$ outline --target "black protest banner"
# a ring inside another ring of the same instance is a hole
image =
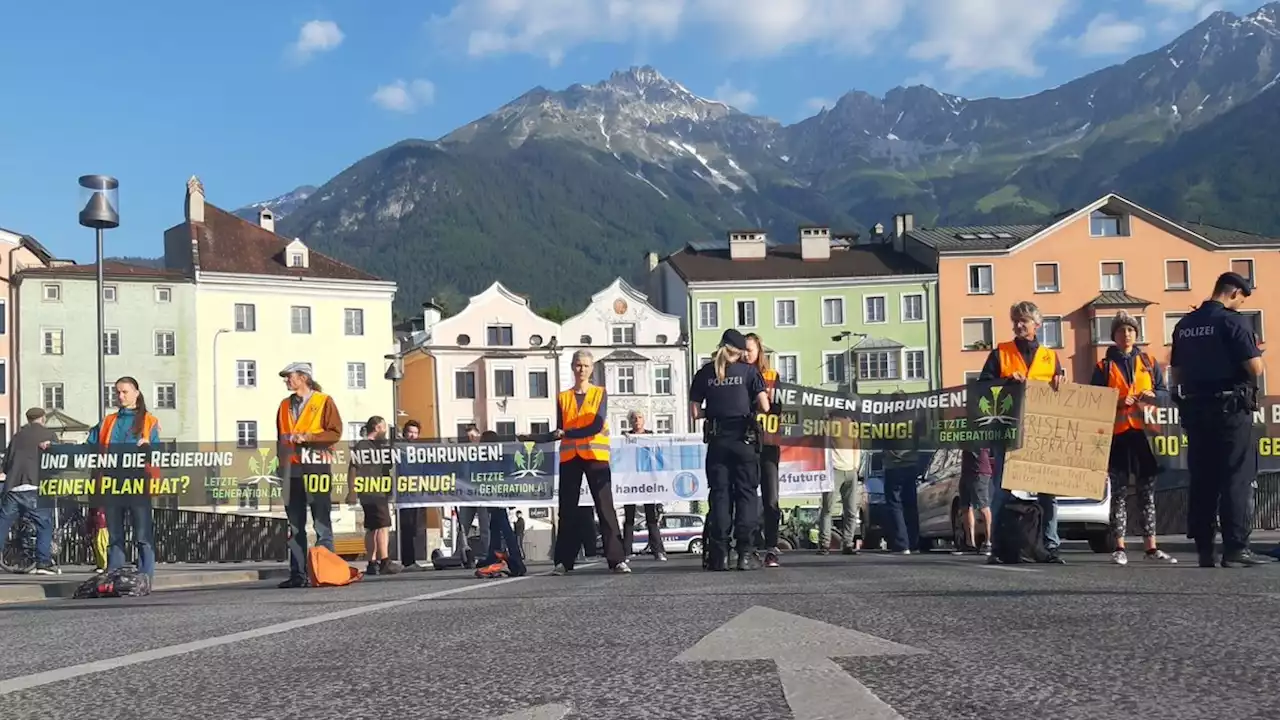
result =
[[[1169,398],[1161,397],[1152,402],[1142,403],[1143,426],[1148,435],[1153,451],[1163,471],[1186,471],[1188,442],[1185,432],[1180,424],[1179,410]],[[1259,399],[1260,409],[1254,412],[1254,432],[1258,462],[1258,472],[1280,472],[1280,396],[1266,396]]]
[[[757,417],[764,443],[782,445],[831,444],[852,443],[867,449],[913,449],[1014,447],[1018,444],[1024,385],[1013,381],[972,382],[966,386],[919,392],[853,396],[832,391],[779,382],[774,393],[775,410]]]
[[[353,448],[344,442],[329,448],[299,448],[295,465],[274,446],[255,448],[219,448],[211,443],[172,443],[154,447],[115,445],[104,448],[85,445],[54,445],[41,453],[37,502],[48,508],[62,498],[92,506],[157,504],[168,507],[250,506],[260,510],[285,507],[291,493],[301,489],[311,500],[327,496],[332,503],[396,502],[402,507],[458,504],[491,505],[545,504],[553,499],[556,465],[554,443],[397,443],[393,446]]]

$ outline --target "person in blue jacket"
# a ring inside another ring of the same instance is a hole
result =
[[[115,384],[117,411],[107,416],[102,423],[89,431],[86,444],[104,449],[110,446],[126,446],[145,447],[158,445],[160,441],[160,429],[158,419],[149,412],[136,379],[126,376],[119,379]],[[154,532],[150,501],[145,499],[142,504],[124,505],[108,505],[105,510],[109,539],[108,572],[125,566],[125,512],[129,513],[137,555],[137,567],[139,571],[153,577],[155,569]]]

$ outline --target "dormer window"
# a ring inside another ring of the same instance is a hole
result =
[[[290,253],[289,258],[289,266],[291,267],[300,268],[305,267],[304,254],[297,251],[297,253]]]
[[[1126,219],[1123,215],[1099,209],[1090,214],[1090,233],[1092,237],[1120,237],[1128,235]]]
[[[309,250],[300,239],[295,239],[286,246],[285,253],[286,263],[288,267],[293,268],[304,269],[309,267]]]

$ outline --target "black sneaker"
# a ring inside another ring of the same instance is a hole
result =
[[[399,573],[403,570],[403,566],[398,562],[388,559],[384,559],[379,562],[378,574],[383,575],[394,575]]]
[[[729,570],[729,566],[727,554],[716,552],[712,552],[707,555],[704,565],[705,570],[718,572]]]
[[[1048,556],[1046,563],[1050,564],[1065,565],[1065,560],[1056,552],[1051,552]]]
[[[668,557],[664,551],[660,551],[654,554],[654,560],[658,562],[668,562]]]
[[[736,569],[740,571],[748,571],[757,569],[759,566],[753,553],[740,552],[737,555]]]
[[[820,547],[817,551],[817,555],[824,556],[829,555],[830,551],[828,547]]]
[[[380,564],[376,561],[371,561],[366,565],[365,576],[375,576],[380,574]]]
[[[843,546],[841,551],[843,555],[855,555],[859,554],[858,549],[852,546]]]
[[[1255,554],[1250,550],[1246,549],[1241,551],[1225,553],[1221,560],[1221,566],[1225,568],[1229,568],[1237,566],[1246,567],[1252,567],[1267,564],[1269,561]]]
[[[777,553],[774,551],[769,551],[765,553],[763,566],[767,568],[778,568],[780,565]]]
[[[61,570],[56,564],[50,563],[46,564],[42,563],[36,565],[30,572],[30,574],[43,575],[61,575]]]
[[[310,586],[306,577],[291,577],[278,584],[278,588],[283,589],[304,588]]]

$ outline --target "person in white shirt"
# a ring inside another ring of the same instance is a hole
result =
[[[852,445],[856,441],[846,438],[833,441],[830,456],[834,471],[834,486],[839,493],[843,509],[840,528],[842,537],[841,544],[843,554],[850,555],[859,553],[862,545],[860,522],[860,506],[863,480],[860,475],[864,453],[857,447],[839,447],[839,445]],[[835,492],[829,491],[822,494],[819,516],[818,543],[818,555],[828,555],[831,539],[833,503]]]

